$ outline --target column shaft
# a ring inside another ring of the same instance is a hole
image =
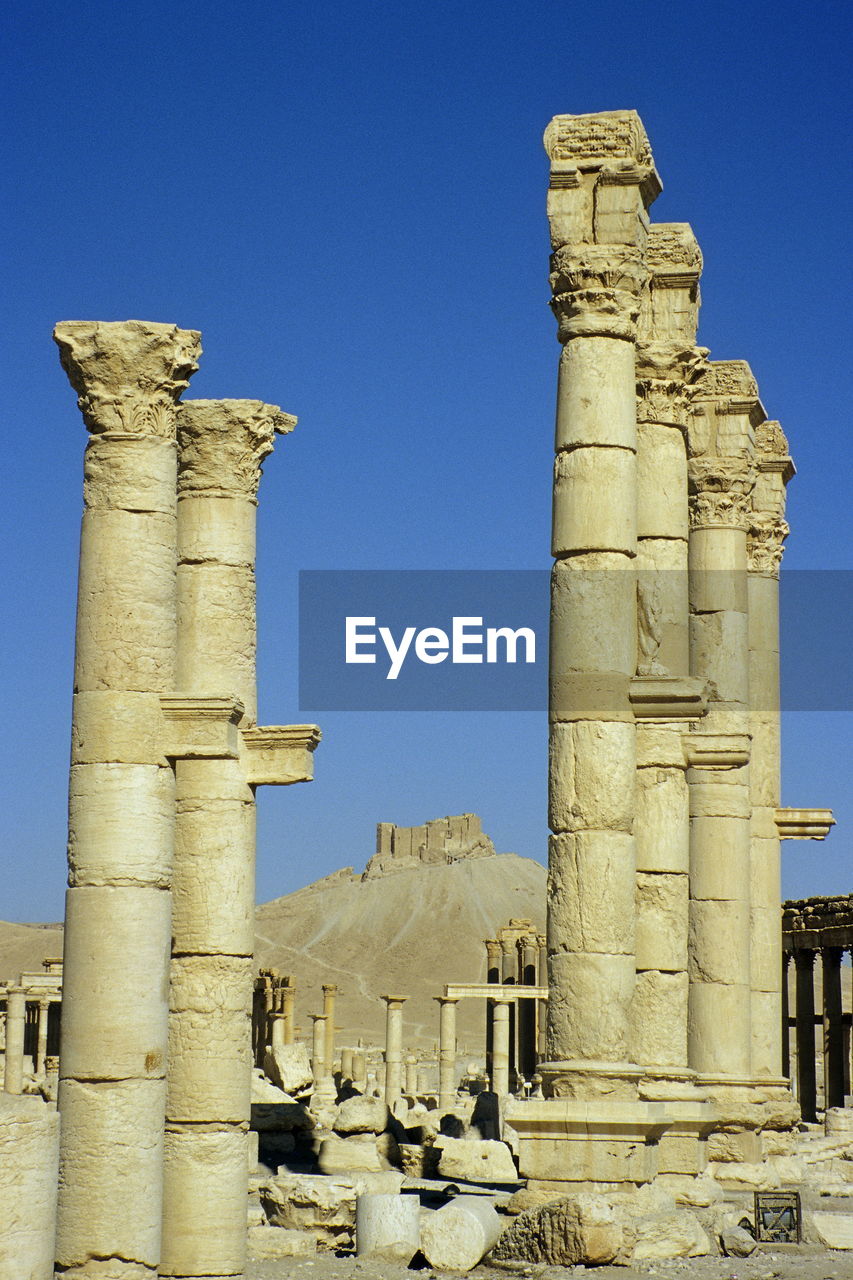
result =
[[[510,1089],[509,1066],[510,1037],[509,1002],[496,999],[493,1003],[493,1028],[494,1032],[493,1051],[493,1067],[491,1079],[491,1089],[500,1096],[508,1095]]]
[[[171,886],[174,837],[174,774],[163,754],[160,696],[174,690],[176,647],[176,473],[175,402],[197,366],[198,333],[133,321],[119,324],[69,322],[57,326],[55,337],[90,434],[86,453],[78,599],[69,813],[69,887],[66,900],[63,972],[63,1032],[60,1065],[60,1172],[56,1256],[58,1269],[87,1268],[93,1258],[124,1259],[128,1268],[157,1268],[160,1259]],[[122,1170],[123,1195],[115,1195],[116,1169]]]
[[[794,952],[796,971],[796,1035],[797,1057],[797,1094],[803,1121],[814,1123],[816,1119],[815,1009],[814,986],[814,952],[805,949]]]
[[[18,1095],[23,1092],[24,1062],[24,1047],[26,1016],[26,990],[12,986],[7,989],[6,996],[7,1004],[6,1013],[4,1087],[6,1093]]]
[[[843,1009],[841,975],[842,949],[837,947],[822,948],[824,1048],[824,1081],[825,1107],[843,1107],[845,1095],[845,1056],[843,1026]]]
[[[386,1006],[386,1034],[384,1095],[386,1102],[390,1108],[398,1100],[402,1093],[402,1007],[405,997],[385,996]]]
[[[326,1039],[324,1051],[325,1061],[329,1072],[334,1071],[335,1053],[335,1005],[337,990],[337,986],[333,984],[323,984],[324,1004],[324,1013],[326,1017],[325,1030]]]
[[[39,999],[38,1004],[37,1041],[36,1056],[34,1065],[35,1073],[40,1076],[45,1070],[45,1061],[47,1054],[48,1026],[49,1002],[45,999]]]
[[[439,1109],[444,1112],[453,1107],[456,1094],[456,1010],[457,1000],[452,998],[439,997],[440,1013],[439,1040]]]

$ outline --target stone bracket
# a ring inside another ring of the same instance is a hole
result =
[[[246,758],[246,779],[249,785],[286,785],[313,780],[313,753],[321,738],[321,731],[317,725],[280,725],[243,729],[241,736]]]
[[[697,733],[684,736],[683,741],[685,756],[689,767],[728,769],[741,767],[749,763],[751,738],[750,734],[726,734]]]
[[[178,693],[161,696],[160,701],[164,723],[163,755],[171,759],[191,758],[239,758],[239,735],[237,727],[244,714],[244,705],[234,697],[195,697]]]
[[[701,719],[707,709],[707,688],[705,682],[697,678],[683,677],[652,677],[634,677],[629,683],[629,699],[637,721],[665,721],[682,720],[693,721]]]
[[[831,828],[836,822],[831,809],[810,809],[778,808],[775,812],[776,826],[780,839],[825,839]]]

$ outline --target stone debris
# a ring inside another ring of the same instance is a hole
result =
[[[357,1195],[370,1193],[399,1194],[404,1176],[395,1170],[377,1173],[364,1173],[340,1176],[281,1174],[260,1184],[260,1197],[270,1225],[309,1232],[315,1236],[319,1246],[327,1248],[350,1247],[354,1244]]]
[[[421,1249],[429,1264],[437,1270],[466,1273],[478,1264],[499,1238],[501,1227],[501,1220],[492,1205],[483,1198],[462,1195],[441,1208],[423,1217],[420,1231]]]
[[[438,1163],[438,1176],[443,1178],[485,1183],[518,1183],[519,1177],[510,1150],[503,1142],[478,1140],[470,1138],[456,1139],[440,1135],[435,1140],[434,1149],[440,1152]]]
[[[310,1257],[317,1252],[317,1242],[315,1236],[310,1232],[267,1225],[250,1226],[248,1233],[248,1251],[250,1256],[256,1259],[271,1259],[301,1257]]]
[[[420,1200],[417,1195],[383,1194],[368,1194],[358,1195],[356,1207],[356,1251],[358,1256],[399,1262],[408,1266],[420,1247],[420,1227],[421,1211]]]
[[[582,1265],[595,1266],[611,1263],[626,1250],[626,1225],[624,1218],[604,1196],[582,1192],[524,1212],[514,1219],[502,1234],[493,1251],[494,1258],[567,1266]]]
[[[720,1234],[719,1240],[722,1253],[728,1257],[747,1257],[753,1254],[758,1246],[754,1237],[745,1229],[736,1225],[725,1228]]]
[[[356,1095],[346,1099],[338,1106],[333,1123],[334,1132],[341,1135],[364,1134],[381,1134],[388,1128],[390,1119],[388,1107],[383,1099]]]

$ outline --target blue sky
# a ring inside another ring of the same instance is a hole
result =
[[[789,567],[853,569],[849,412],[849,9],[837,3],[536,3],[383,4],[90,2],[46,2],[6,12],[5,141],[2,175],[5,534],[2,646],[6,715],[0,812],[5,873],[0,919],[56,919],[61,917],[75,582],[85,432],[49,334],[58,319],[151,319],[203,330],[204,358],[188,395],[261,397],[301,417],[266,466],[259,519],[260,711],[264,723],[297,721],[296,588],[300,568],[547,568],[556,346],[547,300],[546,160],[540,135],[552,114],[634,106],[643,117],[665,186],[652,217],[692,222],[706,258],[700,338],[716,358],[747,358],[769,414],[783,421],[800,472],[789,491]],[[500,849],[545,858],[545,719],[536,713],[325,713],[314,784],[260,794],[259,898],[275,896],[371,854],[377,820],[413,823],[450,812],[477,810]],[[840,825],[825,844],[790,844],[784,854],[787,895],[851,890],[851,713],[787,717],[785,803],[834,806]],[[825,615],[836,636],[851,631],[849,593]]]

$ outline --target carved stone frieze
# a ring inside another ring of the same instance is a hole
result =
[[[743,460],[736,458],[699,458],[690,460],[688,469],[690,522],[692,528],[724,527],[748,530],[752,516],[750,506],[751,496],[755,483],[755,470]]]
[[[272,450],[275,433],[284,434],[294,429],[297,420],[276,406],[253,400],[222,399],[188,401],[180,405],[178,412],[178,438],[179,442],[178,489],[181,494],[197,492],[234,495],[254,498],[257,493],[262,463]]]
[[[88,428],[93,433],[117,433],[166,439],[175,439],[175,404],[197,368],[201,349],[199,333],[168,325],[131,320],[126,322],[69,321],[58,324],[53,332],[66,374],[78,396],[78,405]]]
[[[647,265],[654,276],[687,275],[699,277],[703,264],[702,254],[689,223],[654,223],[650,226],[646,250]]]
[[[635,339],[641,292],[649,277],[639,251],[620,245],[594,245],[572,246],[566,245],[552,254],[550,281],[553,294],[551,305],[558,322],[558,336],[562,342],[579,335],[599,335]]]
[[[603,181],[639,186],[647,204],[651,203],[661,191],[662,185],[655,168],[650,145],[642,122],[636,112],[630,110],[598,113],[590,115],[561,115],[554,117],[546,128],[543,141],[551,163],[551,188],[576,185],[578,171],[599,171]]]
[[[778,577],[784,548],[783,544],[791,529],[782,517],[773,513],[753,513],[748,532],[747,546],[750,571],[761,575]]]

